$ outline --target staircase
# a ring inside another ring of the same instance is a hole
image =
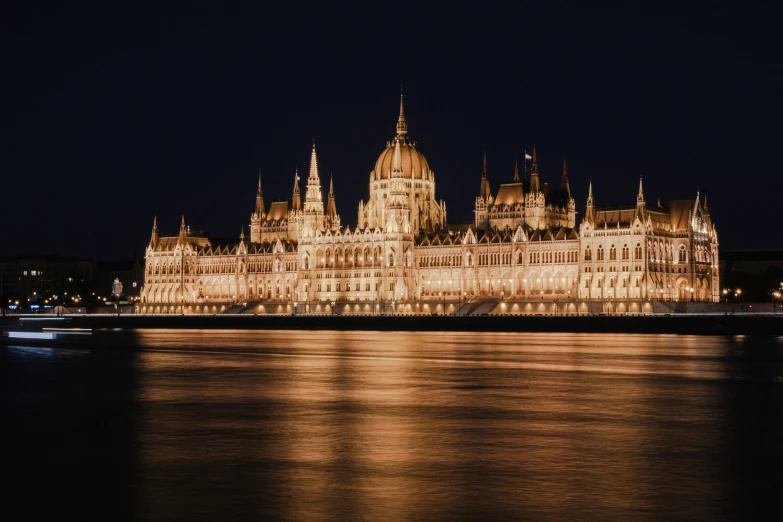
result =
[[[500,302],[500,298],[481,298],[479,299],[475,299],[459,308],[454,315],[468,316],[477,316],[490,314]]]

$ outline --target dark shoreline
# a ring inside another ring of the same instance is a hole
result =
[[[16,317],[2,317],[3,331],[18,328],[37,330],[54,327],[64,328],[107,329],[278,329],[303,330],[421,331],[514,332],[592,333],[653,333],[703,335],[783,335],[783,315],[746,314],[742,315],[677,315],[621,316],[489,316],[471,317],[449,316],[315,316],[249,315],[245,316],[219,315],[210,316],[196,315],[136,316],[132,315],[114,316],[98,314],[60,318],[39,316],[32,320]],[[3,337],[3,342],[9,342],[8,337]]]

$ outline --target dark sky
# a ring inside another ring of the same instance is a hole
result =
[[[620,8],[577,8],[551,1],[490,11],[479,3],[430,9],[414,2],[386,2],[370,8],[331,2],[316,8],[295,2],[248,2],[243,8],[195,1],[189,7],[109,2],[93,5],[3,7],[0,13],[2,128],[0,137],[2,254],[55,253],[103,259],[129,257],[146,245],[155,213],[163,233],[176,233],[182,212],[193,228],[207,228],[212,235],[237,236],[253,209],[258,169],[262,171],[266,200],[289,198],[295,166],[306,173],[312,139],[316,141],[323,183],[333,171],[338,209],[344,224],[355,225],[358,201],[368,196],[369,171],[395,130],[400,84],[404,84],[408,127],[436,174],[437,197],[446,199],[450,221],[470,221],[479,185],[483,149],[487,150],[491,182],[510,180],[515,160],[536,144],[543,181],[558,182],[564,153],[579,214],[583,214],[588,182],[592,178],[598,206],[634,202],[640,174],[649,201],[707,193],[723,249],[783,247],[776,225],[780,222],[781,96],[783,89],[779,2],[757,5],[712,3],[673,10],[655,2]]]

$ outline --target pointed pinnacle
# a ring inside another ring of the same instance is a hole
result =
[[[483,155],[483,164],[482,175],[485,176],[487,175],[487,155],[486,150],[485,148]]]
[[[400,112],[399,116],[400,120],[404,120],[403,97],[403,87],[401,83],[400,96]]]
[[[258,193],[259,195],[262,194],[262,188],[261,175],[261,171],[259,168],[258,179]]]
[[[153,229],[156,229],[157,227],[157,218],[155,214],[153,222]]]
[[[514,182],[518,182],[520,181],[518,167],[518,160],[515,160],[514,176],[513,180]]]
[[[537,164],[536,148],[534,144],[532,156],[532,162],[533,164]]]

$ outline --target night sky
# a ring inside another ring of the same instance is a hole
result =
[[[248,234],[258,171],[262,172],[266,203],[290,197],[295,167],[299,166],[304,192],[311,142],[315,139],[324,186],[332,171],[341,223],[355,225],[359,199],[367,199],[370,169],[394,132],[402,83],[410,136],[418,142],[436,175],[436,196],[446,200],[450,222],[471,221],[485,148],[492,184],[511,180],[515,160],[536,144],[542,181],[558,183],[565,153],[580,222],[590,178],[598,206],[633,203],[641,174],[648,202],[707,193],[722,249],[780,248],[781,93],[783,89],[779,1],[761,5],[712,3],[673,11],[662,4],[621,8],[573,8],[553,1],[492,11],[454,7],[426,8],[414,2],[389,2],[353,10],[333,1],[316,7],[289,1],[282,7],[254,1],[241,8],[198,1],[187,7],[111,2],[106,5],[4,7],[0,14],[2,127],[0,135],[2,255],[53,253],[97,259],[129,258],[146,247],[154,214],[163,234],[177,233],[182,212],[190,226],[217,236],[237,236],[243,225]]]

